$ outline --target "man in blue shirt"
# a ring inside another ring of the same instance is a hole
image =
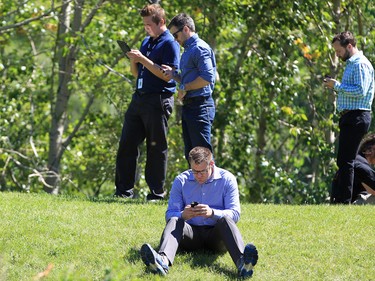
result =
[[[340,115],[339,125],[340,131],[337,158],[337,164],[339,168],[337,180],[337,184],[332,186],[330,202],[334,204],[349,204],[352,200],[354,173],[354,163],[360,143],[364,135],[368,132],[371,121],[371,108],[374,95],[374,69],[370,62],[356,46],[356,41],[351,32],[346,31],[334,36],[332,44],[337,56],[342,60],[346,62],[346,67],[344,71],[342,80],[341,82],[327,77],[324,81],[325,86],[337,92],[337,109]]]
[[[216,75],[216,62],[214,53],[210,46],[195,33],[195,26],[193,18],[183,13],[174,17],[171,21],[168,27],[178,43],[185,48],[181,57],[180,66],[180,73],[174,72],[169,68],[163,66],[165,71],[165,76],[170,79],[174,79],[180,83],[178,91],[178,98],[183,102],[182,115],[182,129],[185,148],[185,156],[188,160],[188,154],[191,149],[196,146],[201,146],[209,148],[212,152],[211,139],[211,129],[215,114],[215,108],[214,101],[212,97]]]
[[[131,72],[137,78],[136,89],[126,113],[116,161],[116,176],[115,180],[116,188],[115,196],[127,198],[133,198],[133,188],[135,183],[136,169],[140,145],[146,138],[147,154],[147,160],[145,168],[145,179],[150,189],[150,194],[147,195],[147,200],[156,200],[163,199],[168,154],[167,139],[168,120],[172,112],[174,102],[173,95],[176,89],[176,82],[172,79],[165,78],[160,66],[165,64],[173,69],[178,69],[180,52],[180,48],[167,28],[165,12],[158,4],[151,4],[144,7],[139,14],[143,17],[144,28],[149,35],[143,40],[140,50],[132,50],[125,54],[130,58]]]
[[[228,251],[237,268],[239,277],[252,277],[254,267],[258,259],[258,253],[256,247],[252,244],[244,245],[242,237],[236,224],[240,217],[240,206],[237,182],[233,174],[228,171],[215,166],[211,151],[204,147],[194,147],[189,154],[189,161],[191,169],[182,173],[175,178],[170,194],[166,216],[167,224],[162,235],[158,253],[148,243],[141,246],[141,256],[144,263],[149,267],[152,272],[166,275],[174,260],[178,248],[188,251],[194,251],[203,249],[219,253]]]

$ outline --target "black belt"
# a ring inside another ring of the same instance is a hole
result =
[[[351,111],[352,110],[343,110],[339,112],[339,115],[342,116]]]
[[[204,102],[204,101],[209,98],[208,97],[200,96],[195,96],[197,97],[193,97],[187,98],[186,96],[183,100],[183,105],[188,105],[194,103]]]
[[[341,117],[345,115],[347,113],[355,111],[362,112],[368,112],[371,110],[343,110],[339,112],[339,114]]]
[[[173,95],[174,94],[167,92],[169,93],[163,92],[146,92],[138,90],[137,91],[136,89],[135,94],[141,97],[143,96],[154,95],[161,95],[164,99],[164,97],[167,98]]]
[[[148,94],[147,92],[143,92],[143,91],[136,90],[135,93],[136,94],[140,96],[142,96]]]

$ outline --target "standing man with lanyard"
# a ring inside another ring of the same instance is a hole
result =
[[[174,79],[180,83],[178,91],[178,98],[183,102],[182,115],[182,129],[185,148],[185,157],[188,161],[188,154],[193,147],[200,146],[209,148],[212,153],[211,136],[211,131],[212,125],[215,115],[215,108],[214,101],[212,97],[216,75],[216,62],[214,53],[210,46],[195,33],[195,26],[193,18],[183,13],[174,17],[171,21],[168,27],[178,43],[185,48],[181,57],[180,68],[180,73],[175,72],[169,67],[163,66],[167,79]]]
[[[325,86],[337,92],[337,109],[340,115],[339,126],[340,130],[337,160],[337,164],[339,168],[337,176],[337,185],[332,185],[331,199],[331,203],[336,204],[349,204],[352,200],[354,173],[354,162],[363,136],[368,132],[371,121],[371,108],[374,95],[374,69],[370,62],[356,46],[356,41],[351,32],[346,31],[334,36],[332,44],[337,56],[342,60],[346,62],[346,67],[343,74],[342,82],[329,78],[325,78],[324,83]]]
[[[149,34],[142,43],[140,50],[132,50],[126,54],[130,59],[132,75],[137,78],[136,89],[126,113],[116,161],[116,176],[115,180],[116,188],[115,196],[126,198],[132,198],[134,194],[133,189],[135,182],[136,168],[139,155],[139,147],[146,138],[147,154],[145,173],[145,178],[151,192],[147,196],[147,200],[159,200],[164,198],[164,188],[166,173],[168,151],[167,138],[168,120],[172,112],[174,102],[173,95],[176,89],[176,82],[172,79],[168,79],[164,76],[160,66],[163,64],[168,66],[172,69],[178,69],[180,52],[180,48],[167,28],[165,12],[158,4],[147,5],[140,11],[146,32]]]

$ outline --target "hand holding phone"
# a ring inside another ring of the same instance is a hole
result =
[[[125,55],[126,53],[131,51],[131,49],[127,43],[125,41],[117,40],[117,42],[120,47],[124,53]]]
[[[190,203],[192,204],[190,204],[192,208],[193,208],[199,204],[198,202],[194,201],[192,202]]]
[[[327,79],[332,79],[332,77],[328,75],[325,75],[323,81],[323,82],[327,82],[329,80]]]

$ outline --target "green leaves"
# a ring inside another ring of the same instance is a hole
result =
[[[214,48],[220,79],[216,84],[214,94],[217,112],[213,127],[213,140],[215,159],[218,165],[237,174],[242,196],[253,202],[285,202],[285,198],[295,203],[308,202],[313,203],[324,202],[335,167],[334,141],[337,133],[337,117],[334,113],[334,94],[322,87],[321,77],[329,73],[339,77],[341,71],[330,46],[332,35],[344,27],[358,34],[359,45],[371,61],[375,61],[374,32],[371,28],[375,21],[372,1],[339,2],[339,22],[332,3],[324,1],[224,1],[182,0],[178,2],[162,2],[169,19],[183,10],[193,16],[199,35]],[[33,169],[42,172],[49,169],[48,160],[50,149],[51,116],[55,118],[61,108],[57,102],[62,83],[61,76],[67,73],[61,66],[72,63],[72,70],[66,88],[69,92],[67,105],[62,112],[66,118],[61,127],[61,142],[56,143],[62,151],[59,179],[63,192],[82,193],[88,195],[109,194],[113,193],[114,163],[124,115],[134,89],[134,79],[130,72],[129,61],[124,59],[115,41],[123,38],[136,49],[146,34],[138,11],[146,1],[106,1],[81,31],[72,32],[73,9],[67,23],[61,24],[61,3],[52,7],[49,1],[25,1],[21,6],[15,1],[1,1],[0,30],[0,149],[13,150],[26,157],[7,151],[0,156],[1,189],[40,190],[43,185],[36,177],[28,178]],[[166,186],[168,190],[175,176],[188,167],[184,158],[178,105],[170,121],[168,172]],[[82,22],[86,20],[97,1],[84,1]],[[148,187],[141,176],[136,186],[142,197]],[[141,154],[139,167],[142,175],[145,155]],[[63,26],[67,32],[63,35],[58,33]],[[37,153],[32,150],[31,139]]]

